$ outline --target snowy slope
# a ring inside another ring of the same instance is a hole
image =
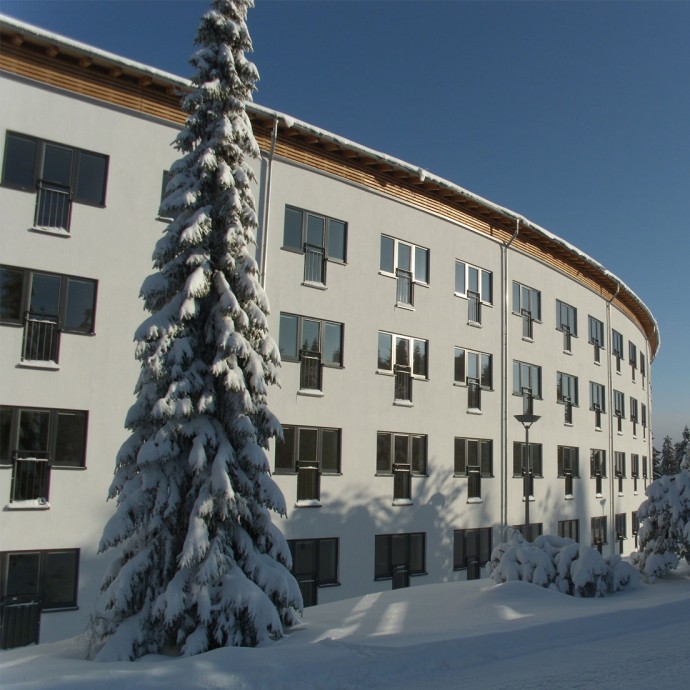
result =
[[[657,688],[686,690],[690,673],[689,635],[690,629],[690,568],[686,568],[665,580],[601,599],[577,599],[521,582],[498,585],[486,580],[415,587],[342,601],[306,610],[302,625],[280,641],[255,649],[222,649],[191,658],[146,657],[136,663],[96,663],[81,660],[84,645],[80,639],[0,653],[0,685],[4,688],[74,690],[88,688],[107,690],[163,688],[250,690],[342,690],[476,687],[485,690],[516,688],[553,690]]]

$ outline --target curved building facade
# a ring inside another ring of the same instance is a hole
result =
[[[399,587],[479,577],[505,526],[515,526],[531,537],[540,533],[562,534],[610,553],[628,553],[636,548],[636,511],[651,476],[651,394],[649,368],[660,344],[653,314],[621,280],[573,246],[526,219],[427,172],[271,110],[252,105],[250,114],[263,157],[256,164],[260,229],[256,253],[272,308],[271,325],[283,358],[281,386],[271,392],[269,404],[284,426],[285,440],[270,449],[271,467],[289,507],[289,518],[275,520],[291,544],[295,572],[308,605]],[[0,587],[5,609],[33,611],[42,642],[77,633],[84,624],[110,556],[96,557],[102,526],[114,507],[105,500],[137,374],[131,338],[143,315],[138,293],[164,220],[156,217],[165,172],[177,156],[169,145],[183,120],[176,92],[187,84],[181,79],[3,17],[1,54],[3,163],[0,199],[4,212],[0,362],[2,369],[0,488]],[[2,644],[23,643],[6,614]]]

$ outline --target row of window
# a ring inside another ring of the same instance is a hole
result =
[[[339,585],[339,538],[296,539],[288,541],[293,560],[293,571],[302,592],[305,606],[312,606],[318,604],[318,588]],[[407,533],[375,535],[374,554],[374,580],[391,580],[394,589],[408,586],[410,576],[427,575],[426,558],[426,532],[411,532]],[[491,559],[492,545],[492,527],[453,530],[453,571],[466,570],[468,579],[479,579],[482,567]],[[600,550],[608,541],[606,515],[590,518],[590,544]],[[580,543],[580,531],[578,519],[558,520],[558,535]],[[624,540],[628,538],[626,513],[615,514],[616,537],[622,553]],[[530,542],[543,533],[543,523],[513,525]],[[636,537],[639,527],[635,511],[631,515],[632,535]]]

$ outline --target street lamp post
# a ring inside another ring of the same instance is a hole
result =
[[[540,419],[540,416],[532,414],[522,414],[520,415],[515,415],[516,420],[520,422],[525,429],[525,442],[526,462],[524,470],[523,486],[523,490],[525,505],[525,530],[529,532],[530,516],[529,512],[530,494],[530,486],[532,477],[531,452],[529,444],[529,428]]]

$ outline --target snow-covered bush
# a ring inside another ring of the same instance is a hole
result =
[[[641,524],[638,535],[640,551],[631,554],[631,561],[650,582],[676,568],[683,557],[690,564],[690,469],[683,469],[676,474],[662,476],[650,484],[645,492],[647,498],[641,505],[637,512],[637,517]]]
[[[520,532],[509,528],[506,541],[498,545],[492,552],[489,569],[495,582],[501,583],[513,580],[521,580],[557,590],[562,593],[578,597],[591,597],[602,596],[628,588],[638,581],[637,571],[617,555],[605,558],[594,548],[583,546],[570,539],[551,535],[541,535],[532,542],[527,541]]]

